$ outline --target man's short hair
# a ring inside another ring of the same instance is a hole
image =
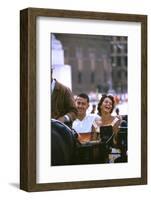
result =
[[[84,93],[80,93],[80,94],[76,96],[79,97],[86,99],[89,104],[89,96],[88,95]]]

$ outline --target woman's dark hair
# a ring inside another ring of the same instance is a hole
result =
[[[104,96],[103,94],[98,104],[97,110],[98,110],[99,115],[101,115],[101,106],[105,98],[109,98],[112,102],[112,108],[110,113],[112,113],[112,112],[114,108],[115,100],[114,102],[114,97],[112,95],[108,95],[104,94]]]

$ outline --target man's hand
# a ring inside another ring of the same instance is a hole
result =
[[[63,123],[65,122],[65,120],[64,116],[60,117],[56,120],[58,120]]]

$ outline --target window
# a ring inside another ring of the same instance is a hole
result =
[[[127,56],[123,57],[124,61],[124,66],[127,66]]]
[[[121,66],[121,57],[119,56],[117,56],[117,66]]]
[[[93,70],[91,73],[91,83],[94,83],[95,81],[95,75]]]
[[[121,71],[118,71],[117,74],[117,78],[120,79],[121,79]]]
[[[127,44],[125,44],[123,45],[124,49],[124,53],[127,53]]]
[[[82,74],[80,70],[78,73],[78,83],[81,84],[82,82]]]

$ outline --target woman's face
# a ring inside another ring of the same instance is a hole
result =
[[[106,97],[103,102],[101,106],[101,113],[111,113],[113,106],[112,100],[110,98]]]

